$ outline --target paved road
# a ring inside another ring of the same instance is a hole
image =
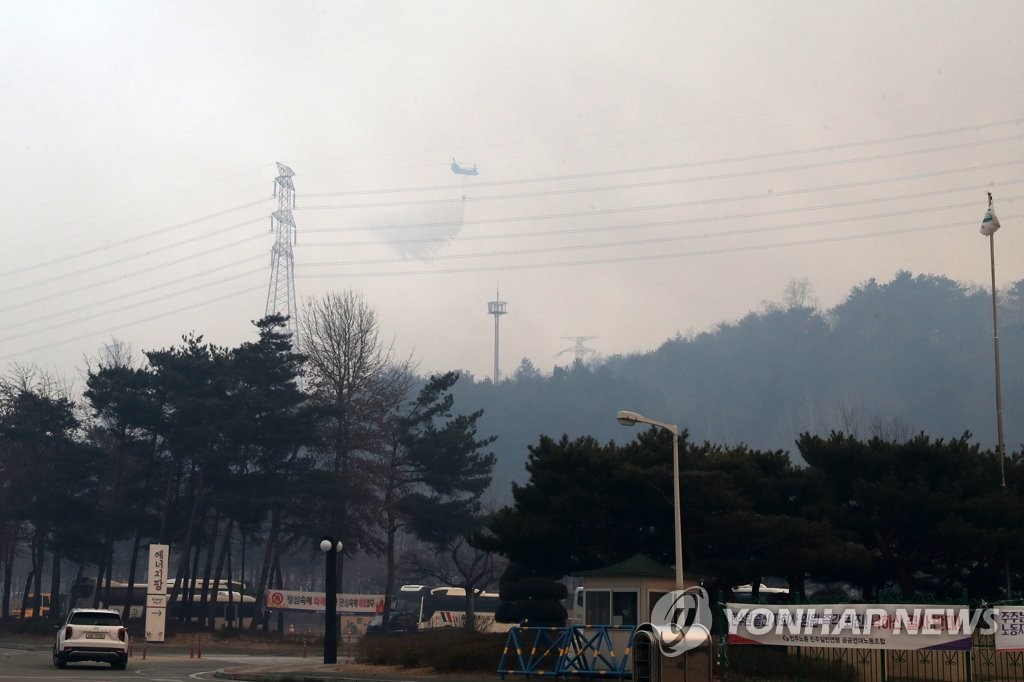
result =
[[[270,667],[291,666],[302,660],[293,657],[237,655],[205,656],[201,659],[190,659],[179,655],[173,656],[160,655],[150,656],[145,660],[135,657],[131,659],[126,671],[114,671],[107,664],[89,663],[70,664],[63,670],[54,668],[50,651],[2,650],[0,654],[0,682],[9,682],[27,680],[52,680],[102,682],[133,680],[151,680],[163,682],[187,682],[191,680],[214,679],[214,673],[219,669],[227,667],[246,667],[253,665]]]
[[[443,675],[426,671],[353,666],[342,663],[332,666],[323,666],[318,658],[303,659],[299,656],[261,655],[229,653],[205,654],[202,659],[191,659],[182,653],[148,655],[144,661],[138,654],[130,659],[126,671],[114,671],[107,664],[82,663],[70,665],[62,671],[54,667],[50,650],[37,647],[33,650],[0,648],[0,682],[48,680],[100,682],[118,682],[151,680],[155,682],[190,682],[194,680],[212,680],[218,677],[237,680],[254,680],[258,682],[326,682],[342,680],[352,682],[497,682],[497,675],[489,674],[469,675]]]

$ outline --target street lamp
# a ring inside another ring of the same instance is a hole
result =
[[[325,574],[325,611],[324,664],[333,664],[337,662],[337,627],[338,623],[337,612],[337,555],[343,548],[342,542],[329,537],[324,537],[321,541],[319,547],[326,557]]]
[[[999,342],[997,318],[997,297],[995,267],[994,233],[1001,227],[1000,223],[994,211],[992,193],[988,192],[988,208],[983,219],[980,232],[989,238],[991,271],[993,333],[994,355],[996,419],[997,423],[997,442],[1002,491],[1006,491],[1005,458],[1005,450],[1003,429]],[[1008,556],[1006,562],[1006,589],[1008,598],[1012,597],[1010,561]]]
[[[617,415],[617,421],[623,425],[630,426],[642,423],[666,429],[673,434],[673,475],[675,556],[676,590],[684,590],[681,520],[680,491],[679,449],[680,432],[678,426],[652,419],[630,411],[619,411]]]
[[[999,221],[994,212],[992,194],[988,192],[988,208],[984,217],[980,231],[985,236],[989,237],[991,272],[993,333],[995,376],[995,391],[997,426],[998,454],[1000,464],[1001,482],[1002,489],[1006,487],[1005,468],[1005,453],[1003,431],[1000,367],[999,340],[997,318],[997,300],[995,266],[994,234],[1001,226]]]

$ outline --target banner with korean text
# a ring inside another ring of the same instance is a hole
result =
[[[268,589],[266,601],[267,607],[271,609],[325,612],[326,600],[326,593]],[[384,594],[337,594],[337,604],[336,609],[339,614],[356,615],[373,615],[383,611]]]
[[[834,648],[966,651],[971,649],[971,633],[975,631],[992,632],[996,630],[995,613],[990,609],[970,609],[962,605],[883,604],[770,605],[728,603],[726,609],[730,644],[750,644]]]
[[[1024,651],[1024,606],[999,606],[997,616],[998,628],[995,633],[995,647],[997,651]]]
[[[167,572],[169,565],[169,545],[150,544],[147,590],[145,630],[145,639],[149,642],[163,642],[165,638],[165,632],[167,609],[167,589],[168,581]]]

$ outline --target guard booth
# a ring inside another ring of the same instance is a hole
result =
[[[664,655],[654,630],[638,626],[650,622],[653,608],[660,598],[675,589],[675,571],[643,554],[637,554],[622,562],[602,568],[574,574],[582,579],[583,586],[574,603],[573,614],[575,624],[586,632],[601,626],[612,626],[607,629],[612,654],[629,670],[634,682],[710,682],[712,672],[711,639],[677,656]],[[688,588],[700,586],[699,580],[684,577],[684,586]]]

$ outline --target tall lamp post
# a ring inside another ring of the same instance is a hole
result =
[[[997,429],[997,442],[1001,481],[1001,488],[1005,493],[1006,487],[1005,460],[1005,451],[1003,427],[999,343],[997,316],[997,294],[996,285],[994,235],[1001,225],[994,211],[992,194],[988,192],[988,207],[983,219],[980,232],[989,239],[991,272],[994,359],[995,375],[995,394]],[[1007,598],[1012,598],[1010,561],[1007,556],[1006,563],[1006,586]]]
[[[992,299],[993,334],[995,373],[995,396],[996,406],[998,450],[1002,488],[1006,488],[1005,467],[1005,453],[1003,431],[1000,367],[999,340],[997,318],[997,299],[995,269],[994,233],[1000,228],[1000,223],[994,212],[992,194],[988,192],[988,207],[981,226],[980,232],[989,238],[991,273]]]
[[[341,551],[343,546],[341,541],[330,537],[324,537],[321,541],[319,547],[326,557],[325,572],[325,611],[324,664],[332,664],[337,662],[337,627],[338,623],[337,612],[337,554]]]
[[[676,579],[676,590],[684,590],[680,494],[679,448],[680,432],[678,426],[652,419],[630,411],[619,411],[617,415],[617,421],[623,425],[630,426],[640,423],[647,424],[665,429],[673,434],[673,485],[674,507],[675,569]]]

